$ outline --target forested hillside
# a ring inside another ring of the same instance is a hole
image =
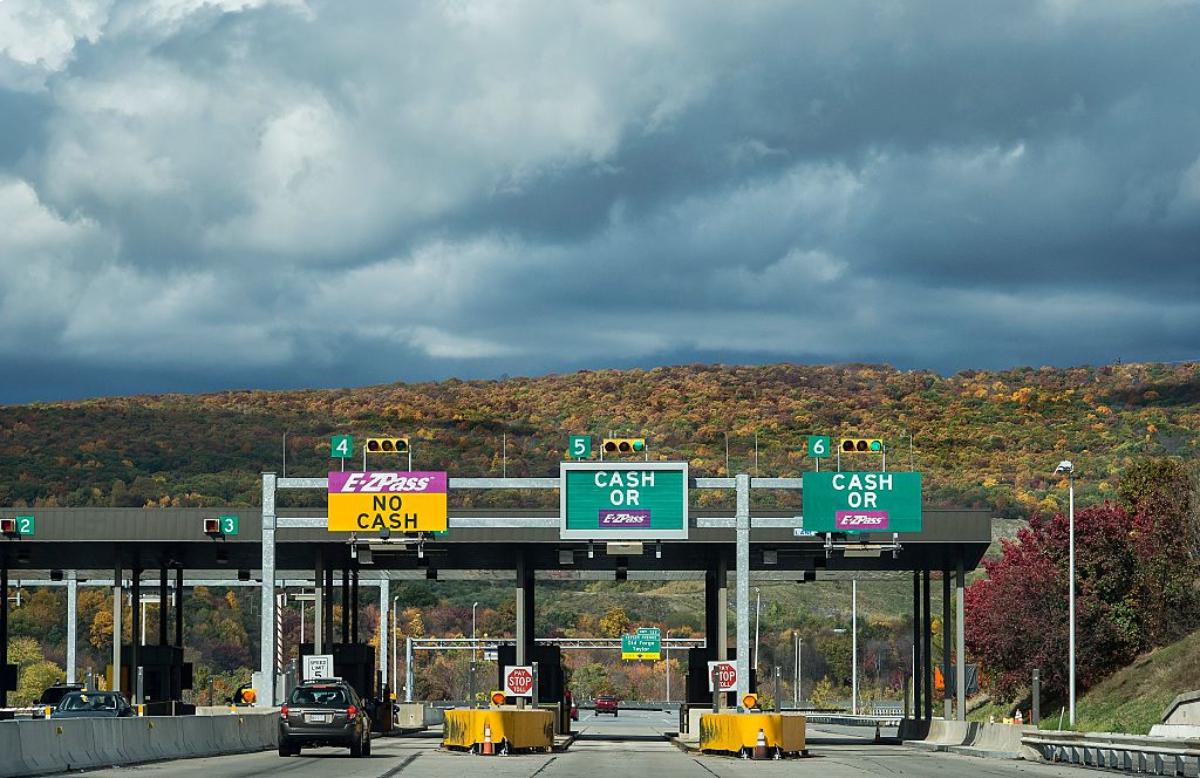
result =
[[[320,474],[330,467],[328,435],[396,433],[413,437],[416,468],[449,470],[459,475],[554,475],[569,433],[634,433],[648,437],[652,458],[687,459],[696,475],[725,475],[727,435],[730,471],[755,471],[755,435],[758,441],[758,473],[791,476],[811,467],[803,442],[808,434],[884,436],[893,466],[925,471],[927,503],[993,507],[1000,516],[1018,517],[1060,506],[1064,494],[1050,472],[1061,456],[1076,460],[1081,500],[1094,501],[1113,494],[1115,476],[1137,456],[1182,455],[1189,460],[1200,445],[1200,364],[1142,364],[965,372],[952,376],[866,365],[741,367],[692,365],[641,371],[601,371],[504,380],[387,385],[354,389],[274,392],[234,391],[200,396],[168,395],[0,407],[0,504],[85,505],[177,505],[254,504],[259,491],[259,471],[281,469],[283,433],[287,432],[289,474]]]

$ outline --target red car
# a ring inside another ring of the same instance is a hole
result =
[[[603,713],[611,713],[615,718],[618,714],[618,701],[615,695],[607,694],[600,694],[595,701],[595,711],[596,715]]]

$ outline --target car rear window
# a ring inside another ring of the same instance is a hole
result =
[[[90,694],[72,693],[64,697],[58,707],[63,710],[115,710],[117,706],[116,696],[109,694]]]
[[[300,706],[313,707],[346,708],[350,703],[350,699],[345,690],[339,687],[297,687],[293,691],[288,704]]]

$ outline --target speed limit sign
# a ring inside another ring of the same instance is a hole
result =
[[[815,458],[822,458],[829,457],[831,452],[831,440],[829,436],[820,436],[812,435],[807,437],[808,456]]]

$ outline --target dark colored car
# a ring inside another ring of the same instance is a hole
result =
[[[120,692],[98,692],[72,691],[63,696],[51,713],[51,718],[116,718],[133,716],[133,709]]]
[[[280,756],[298,755],[303,747],[326,746],[347,746],[354,757],[369,756],[371,748],[371,723],[365,703],[348,683],[339,679],[308,681],[295,687],[280,712],[278,751]]]
[[[53,685],[44,690],[37,703],[38,706],[57,706],[60,701],[70,692],[83,691],[83,685],[62,683]]]
[[[607,694],[600,694],[595,701],[595,711],[596,715],[603,713],[611,713],[615,718],[618,714],[618,701],[615,695]]]

